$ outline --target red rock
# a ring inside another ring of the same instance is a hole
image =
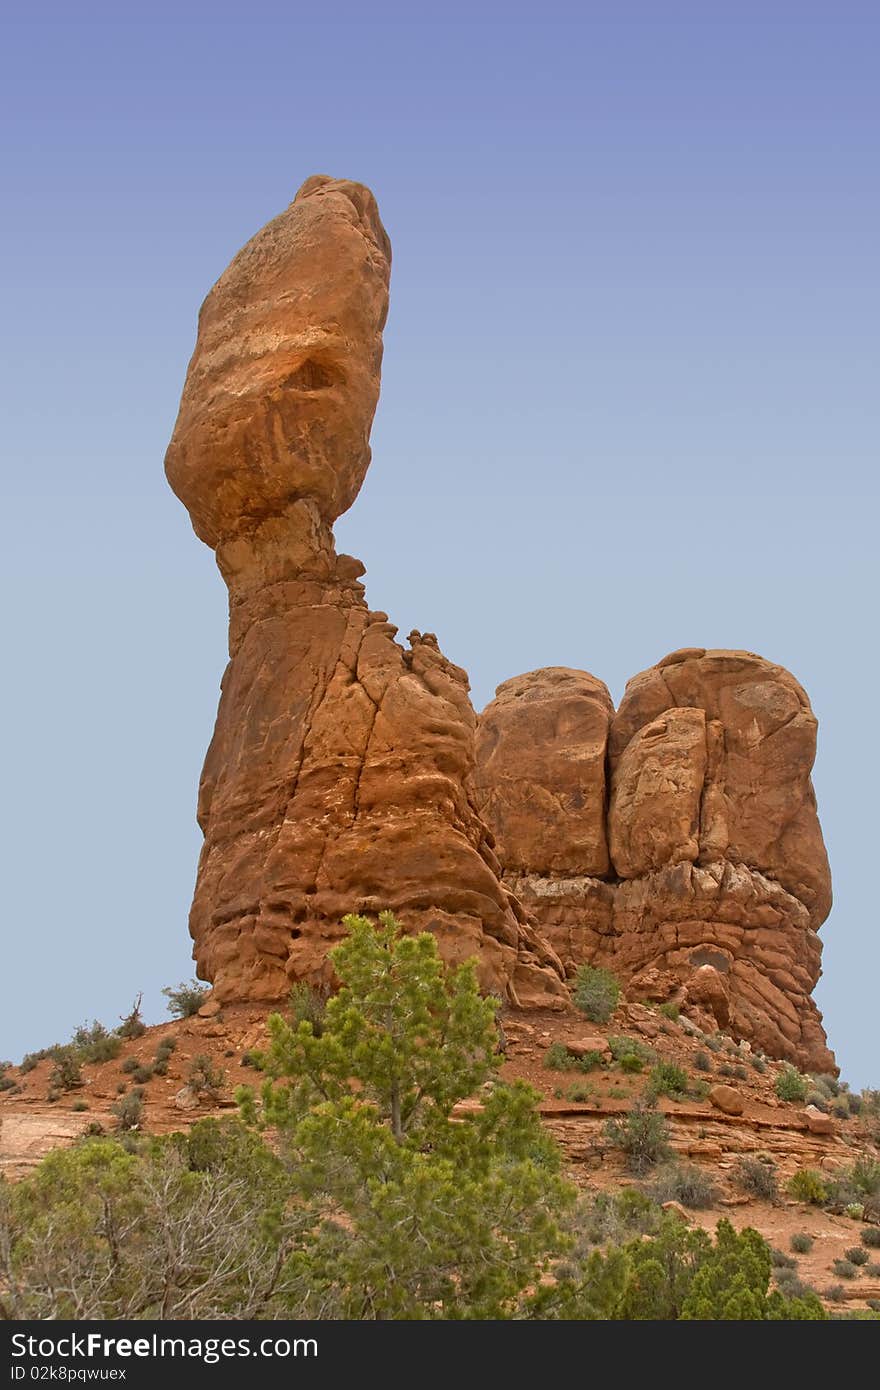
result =
[[[801,1113],[811,1133],[822,1135],[833,1135],[836,1131],[835,1121],[831,1116],[812,1104],[807,1106]]]
[[[606,1038],[602,1035],[592,1035],[565,1042],[564,1046],[569,1054],[577,1058],[582,1058],[593,1053],[597,1054],[604,1060],[609,1062],[612,1058],[612,1053]]]
[[[739,1091],[730,1086],[719,1084],[714,1086],[709,1090],[707,1098],[712,1105],[728,1115],[735,1116],[743,1114],[745,1107],[745,1103]]]
[[[582,962],[609,967],[624,983],[630,998],[677,998],[704,1027],[718,1027],[806,1070],[836,1071],[811,993],[820,975],[820,943],[815,932],[830,908],[830,877],[810,780],[817,724],[803,689],[786,670],[750,653],[693,649],[677,652],[630,681],[607,735],[611,777],[607,837],[614,868],[576,857],[557,815],[558,853],[550,864],[540,851],[540,832],[528,830],[529,795],[543,834],[544,804],[535,793],[536,769],[547,768],[540,791],[565,806],[566,775],[557,768],[560,757],[578,767],[577,727],[561,737],[543,712],[554,686],[547,672],[507,682],[479,720],[477,783],[491,831],[496,834],[505,881],[534,917],[571,976]],[[523,789],[512,836],[510,811],[517,786]],[[595,779],[591,805],[594,811],[605,785]],[[541,713],[529,729],[529,699]],[[586,763],[592,766],[595,739],[585,745]],[[516,783],[519,759],[525,767],[522,783]]]
[[[335,553],[331,524],[354,501],[368,468],[370,425],[377,402],[391,250],[372,195],[361,185],[320,177],[306,181],[291,206],[259,232],[231,263],[206,299],[165,467],[201,538],[214,547],[230,600],[230,659],[199,791],[199,822],[205,835],[190,922],[199,974],[212,982],[217,1002],[282,999],[293,979],[328,980],[327,952],[341,938],[345,913],[394,910],[407,930],[431,929],[449,961],[478,957],[482,984],[521,1004],[562,1004],[567,997],[558,960],[505,885],[471,792],[476,724],[465,673],[444,657],[433,634],[411,633],[407,648],[394,641],[396,628],[364,601],[360,562]]]

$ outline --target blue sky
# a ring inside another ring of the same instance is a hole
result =
[[[870,734],[878,672],[876,621],[880,191],[878,180],[880,10],[851,0],[412,5],[174,4],[33,3],[6,11],[0,64],[2,391],[7,529],[0,555],[7,610],[2,688],[6,937],[0,1018],[0,1056],[17,1057],[95,1015],[112,1023],[142,989],[150,1020],[163,1016],[161,988],[190,974],[187,915],[199,842],[193,807],[225,656],[225,595],[209,551],[197,542],[161,471],[202,297],[238,247],[316,171],[363,180],[374,189],[394,245],[392,305],[372,468],[361,497],[337,528],[340,546],[365,560],[370,601],[401,625],[436,631],[447,654],[469,670],[478,708],[503,678],[547,663],[584,667],[605,679],[618,699],[628,677],[680,645],[748,647],[788,666],[807,687],[822,726],[815,782],[835,880],[835,909],[824,930],[826,974],[816,993],[845,1074],[854,1084],[880,1084],[874,1015],[880,951],[875,889],[877,742]]]

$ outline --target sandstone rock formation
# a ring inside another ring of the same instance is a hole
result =
[[[506,883],[532,913],[571,974],[581,961],[606,965],[627,981],[631,995],[652,999],[674,998],[736,1036],[818,1071],[835,1068],[811,994],[820,973],[820,945],[816,931],[831,907],[830,876],[810,778],[818,727],[804,691],[788,672],[750,653],[685,649],[631,680],[616,715],[603,686],[585,673],[549,668],[504,683],[479,720],[477,802],[497,840]]]
[[[396,627],[364,603],[360,562],[335,552],[331,524],[353,502],[370,463],[369,433],[377,401],[390,267],[390,246],[371,193],[361,185],[318,176],[305,183],[288,209],[259,232],[233,260],[206,299],[165,468],[172,487],[188,509],[197,534],[214,549],[230,595],[230,659],[199,792],[199,821],[205,836],[190,921],[198,969],[221,1001],[280,999],[294,979],[327,977],[327,951],[341,935],[345,913],[396,910],[407,929],[431,929],[448,959],[479,958],[482,982],[516,1002],[559,1002],[565,994],[559,962],[533,929],[519,901],[501,882],[490,835],[475,809],[471,789],[476,724],[465,673],[444,658],[432,634],[411,633],[407,649],[395,642]]]

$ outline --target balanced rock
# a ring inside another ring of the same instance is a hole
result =
[[[391,250],[371,192],[361,185],[320,176],[307,180],[288,209],[262,229],[233,260],[205,301],[165,469],[200,538],[215,549],[230,601],[230,651],[215,729],[201,778],[198,815],[204,838],[190,922],[199,974],[213,983],[217,1002],[284,998],[292,979],[329,979],[328,950],[342,937],[345,913],[394,910],[407,930],[430,929],[448,961],[477,957],[483,986],[520,1003],[559,1003],[566,996],[559,962],[499,877],[499,865],[470,791],[476,723],[465,673],[442,656],[435,636],[413,632],[406,648],[395,641],[396,627],[365,604],[359,561],[336,553],[331,523],[354,502],[370,461],[369,434],[378,396]]]

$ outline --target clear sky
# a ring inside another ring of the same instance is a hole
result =
[[[506,677],[547,663],[583,667],[604,678],[618,699],[628,677],[684,644],[749,648],[788,666],[807,688],[821,723],[815,783],[836,884],[818,999],[847,1079],[880,1085],[876,1014],[880,948],[876,885],[878,741],[870,732],[879,682],[876,623],[880,192],[880,8],[871,0],[599,0],[595,3],[334,3],[44,3],[4,5],[0,69],[2,371],[5,527],[0,558],[6,610],[2,678],[4,947],[0,980],[0,1059],[55,1040],[88,1016],[113,1023],[142,989],[150,1022],[163,1016],[162,988],[191,974],[186,920],[200,839],[193,810],[225,658],[225,588],[163,478],[162,463],[204,294],[238,247],[316,171],[365,181],[375,190],[395,251],[382,400],[373,436],[374,462],[361,497],[337,528],[340,546],[365,560],[370,601],[401,626],[436,631],[448,656],[468,668],[478,708]]]

